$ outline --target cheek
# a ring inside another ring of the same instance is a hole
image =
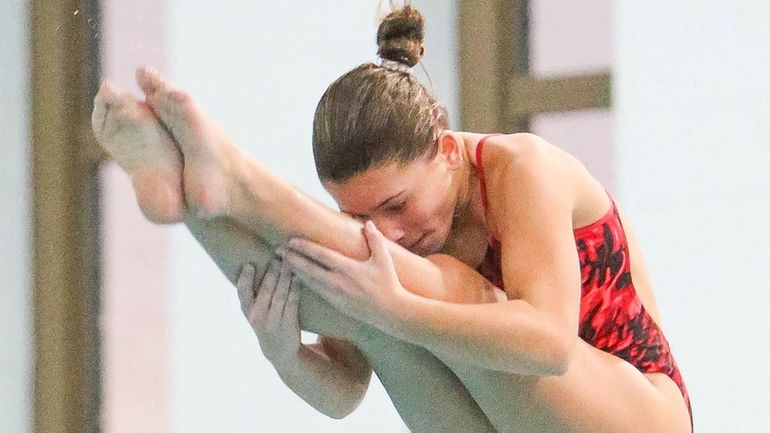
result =
[[[420,202],[415,204],[409,213],[409,221],[414,225],[425,228],[435,228],[445,216],[447,212],[446,210],[447,204],[438,197],[431,197],[420,200]]]
[[[424,229],[436,229],[443,225],[445,219],[449,218],[450,220],[454,212],[454,204],[450,198],[447,190],[447,186],[442,184],[439,180],[429,179],[423,183],[423,187],[414,191],[413,202],[407,212],[406,216],[410,225]]]

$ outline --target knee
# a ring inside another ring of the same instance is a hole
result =
[[[445,292],[443,300],[451,302],[464,303],[482,303],[495,302],[505,299],[505,294],[493,285],[474,269],[453,257],[445,254],[434,254],[427,257],[427,259],[437,266],[441,273],[444,281]]]

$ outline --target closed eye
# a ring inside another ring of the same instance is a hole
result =
[[[348,216],[356,220],[363,221],[367,220],[366,219],[365,215],[360,215],[354,214],[344,211],[340,211],[341,214],[344,215]]]
[[[387,209],[390,212],[396,213],[402,211],[405,207],[406,200],[403,201],[397,204],[389,206]]]

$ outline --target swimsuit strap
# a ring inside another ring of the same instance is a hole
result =
[[[481,138],[477,145],[476,152],[476,161],[477,175],[479,179],[480,183],[482,199],[483,206],[486,212],[488,205],[488,201],[483,167],[482,156],[483,155],[482,151],[485,141],[489,138],[493,136],[502,135],[499,133],[493,133],[485,135]]]

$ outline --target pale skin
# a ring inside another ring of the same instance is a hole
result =
[[[491,138],[484,152],[490,208],[486,214],[481,207],[478,184],[473,169],[479,134],[445,131],[438,141],[439,151],[435,160],[418,162],[406,168],[384,166],[339,185],[325,185],[346,212],[374,220],[385,235],[370,226],[361,236],[360,223],[347,219],[292,191],[258,164],[238,153],[230,141],[188,98],[149,70],[139,74],[150,105],[174,135],[184,155],[185,197],[190,208],[203,210],[202,216],[226,216],[232,234],[236,220],[272,243],[296,235],[310,241],[296,241],[282,251],[284,260],[312,291],[359,322],[347,321],[351,334],[385,335],[426,349],[451,368],[497,431],[642,432],[689,432],[689,418],[679,389],[665,374],[643,374],[618,358],[587,345],[576,336],[579,277],[572,228],[587,225],[605,213],[610,202],[601,187],[576,160],[535,136],[520,134]],[[375,206],[404,187],[414,192],[417,177],[432,188],[422,197],[443,197],[432,213],[433,226],[410,226],[407,212],[387,215]],[[473,269],[483,257],[487,232],[496,235],[503,245],[503,270],[507,299],[502,299]],[[635,239],[629,234],[634,280],[642,300],[657,321],[652,294]],[[299,309],[300,322],[313,329],[305,304],[325,304],[305,291]],[[207,249],[207,223],[187,217],[188,224]],[[299,211],[314,212],[312,224],[285,218]],[[386,240],[387,236],[421,254],[442,252],[425,260]],[[286,306],[292,305],[291,285],[267,284],[286,293]],[[187,180],[196,176],[211,177],[211,182]],[[373,193],[364,187],[375,182],[380,187]],[[223,251],[210,251],[219,264]],[[196,185],[214,186],[210,190],[195,190]],[[232,280],[232,257],[229,270],[220,265]],[[363,352],[367,337],[357,346]],[[247,287],[248,275],[239,288]],[[444,183],[429,179],[451,179]],[[418,383],[410,391],[420,392]],[[467,431],[484,431],[476,426]]]

